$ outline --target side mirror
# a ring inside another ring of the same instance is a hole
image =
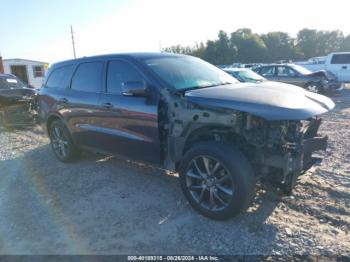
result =
[[[125,96],[144,97],[148,97],[150,94],[149,90],[147,87],[146,83],[142,81],[128,81],[122,83],[122,94]]]

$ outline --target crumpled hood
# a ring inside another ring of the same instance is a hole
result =
[[[188,100],[196,104],[207,107],[223,108],[236,110],[249,113],[263,118],[267,120],[300,120],[305,119],[322,114],[334,108],[335,105],[332,100],[325,96],[309,92],[299,87],[292,85],[268,81],[259,84],[247,83],[241,83],[226,85],[187,91],[185,95]]]
[[[321,70],[313,72],[309,74],[308,75],[308,76],[313,77],[321,78],[325,77],[328,80],[337,80],[337,76],[332,73],[332,72],[325,70]]]

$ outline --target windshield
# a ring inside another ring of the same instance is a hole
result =
[[[253,83],[265,81],[266,79],[254,72],[250,70],[243,70],[241,71],[236,71],[236,75],[237,73],[241,78],[245,80],[245,82],[253,82]]]
[[[27,86],[23,83],[23,82],[18,79],[11,77],[0,77],[0,89],[4,89],[19,88],[23,88]]]
[[[187,56],[176,56],[172,57],[158,57],[144,60],[147,66],[151,68],[158,76],[175,89],[180,90],[187,90],[221,85],[226,84],[237,83],[238,80],[214,66],[198,58]]]
[[[304,75],[307,75],[312,73],[311,71],[301,66],[297,65],[291,65],[292,68],[298,72]]]

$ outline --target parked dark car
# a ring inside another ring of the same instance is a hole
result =
[[[258,83],[260,83],[263,82],[268,80],[256,73],[250,69],[244,68],[225,68],[222,70],[234,77],[241,82]]]
[[[263,66],[253,69],[257,73],[269,80],[281,82],[296,85],[304,88],[309,91],[324,94],[331,93],[340,91],[344,88],[344,84],[338,81],[337,77],[333,73],[324,70],[316,72],[312,72],[305,68],[301,66],[293,64],[272,64]]]
[[[86,149],[121,155],[127,158],[150,163],[179,173],[179,178],[182,190],[191,205],[203,215],[216,219],[224,219],[237,214],[248,207],[254,196],[254,190],[257,179],[263,177],[270,180],[289,191],[293,188],[296,178],[310,168],[318,160],[311,155],[314,151],[326,149],[327,138],[317,134],[321,119],[317,116],[332,109],[335,105],[329,98],[300,89],[286,87],[281,91],[278,85],[239,83],[236,79],[214,66],[194,57],[163,53],[140,53],[138,54],[121,54],[90,57],[56,63],[50,67],[43,87],[40,91],[39,99],[40,115],[47,130],[54,153],[59,160],[66,162],[74,160],[82,149]]]
[[[3,125],[17,126],[24,125],[35,122],[36,109],[37,105],[37,90],[30,88],[22,81],[14,75],[6,74],[0,74],[0,124]]]

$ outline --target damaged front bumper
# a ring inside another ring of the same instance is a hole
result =
[[[264,152],[264,168],[268,170],[272,169],[279,170],[277,177],[275,175],[274,179],[279,181],[286,193],[290,193],[295,184],[297,177],[307,171],[315,164],[321,162],[322,158],[314,155],[315,152],[326,150],[327,146],[328,138],[327,136],[321,136],[317,134],[318,129],[321,123],[321,119],[313,119],[304,126],[297,142],[288,144],[285,146],[284,150],[277,152],[276,151]]]

